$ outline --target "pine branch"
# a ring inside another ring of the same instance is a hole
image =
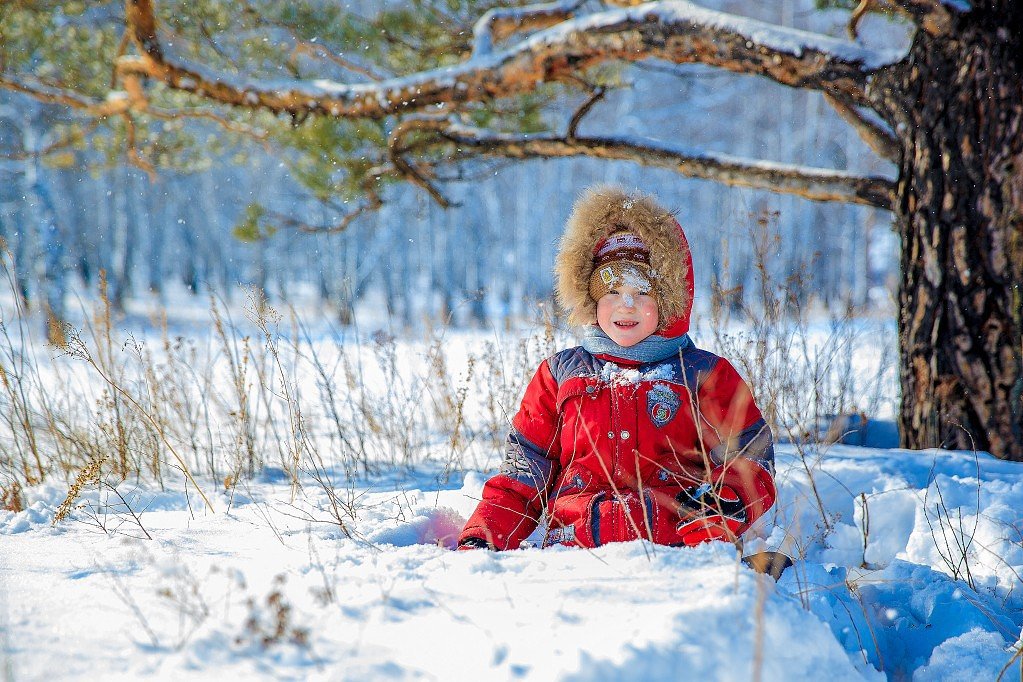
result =
[[[659,59],[677,64],[701,63],[736,72],[763,76],[792,87],[821,90],[853,105],[870,106],[865,90],[869,74],[892,63],[902,55],[882,54],[842,40],[786,28],[701,8],[686,2],[653,2],[629,9],[607,11],[559,23],[502,52],[469,60],[463,64],[373,83],[352,84],[297,80],[273,82],[240,79],[178,58],[158,42],[151,0],[129,0],[128,25],[141,56],[121,58],[118,66],[123,74],[137,74],[161,81],[169,87],[232,106],[263,109],[300,118],[308,115],[374,119],[425,110],[436,105],[486,101],[531,92],[543,83],[566,80],[602,62]]]
[[[0,73],[0,87],[9,90],[27,95],[43,103],[61,105],[99,118],[123,114],[130,109],[130,103],[126,94],[120,91],[111,91],[105,100],[89,97],[73,91],[48,85],[37,81],[14,77],[8,74]]]
[[[96,119],[89,129],[95,128],[100,120],[115,116],[125,117],[132,112],[141,112],[158,119],[167,120],[182,118],[191,118],[211,121],[231,132],[249,137],[266,146],[269,136],[267,131],[231,121],[215,112],[207,109],[169,109],[151,106],[135,74],[124,77],[124,90],[111,90],[106,99],[102,100],[34,81],[16,78],[0,73],[0,88],[24,94],[42,103],[64,106]],[[56,144],[29,155],[44,155],[76,141],[76,137]]]

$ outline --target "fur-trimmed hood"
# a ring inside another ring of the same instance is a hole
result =
[[[683,230],[672,214],[647,195],[636,192],[631,193],[616,185],[597,185],[586,190],[575,204],[566,224],[555,263],[556,294],[560,305],[567,311],[569,324],[583,326],[596,323],[596,303],[589,295],[589,282],[594,269],[593,255],[596,244],[614,232],[625,229],[636,233],[650,250],[651,273],[657,293],[660,323],[658,334],[665,336],[678,336],[688,331],[694,291],[691,253]]]

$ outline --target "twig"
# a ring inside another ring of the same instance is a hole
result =
[[[425,190],[433,199],[437,204],[446,209],[452,207],[453,203],[443,195],[439,188],[434,185],[427,177],[425,173],[421,170],[412,162],[400,155],[394,154],[391,158],[393,164],[398,172],[414,184]]]
[[[121,501],[125,508],[145,535],[147,539],[152,540],[153,538],[143,526],[139,515],[137,515],[125,498],[120,493],[116,486],[111,485],[107,482],[106,487],[113,492]]]
[[[850,39],[854,41],[858,39],[858,24],[865,15],[874,5],[877,0],[860,0],[859,4],[852,12],[847,28],[847,33]]]
[[[125,112],[122,116],[125,122],[127,135],[127,155],[131,164],[143,170],[149,177],[150,181],[155,181],[157,177],[156,171],[153,165],[141,156],[138,150],[135,121],[129,113]]]
[[[590,96],[576,111],[570,120],[566,134],[566,139],[572,141],[576,141],[576,133],[578,126],[583,119],[599,101],[603,99],[606,93],[606,89],[601,86],[597,86],[593,91]]]
[[[862,140],[876,153],[881,157],[892,162],[897,162],[901,152],[897,139],[882,126],[866,118],[854,108],[846,104],[829,94],[825,93],[824,98],[835,110],[841,118],[851,125]]]
[[[292,51],[292,57],[298,54],[318,55],[327,59],[343,69],[365,77],[375,82],[382,81],[387,77],[367,67],[345,58],[327,49],[323,44],[298,41]]]
[[[364,187],[367,197],[366,202],[347,213],[343,213],[339,219],[330,225],[313,225],[289,215],[273,212],[269,214],[283,225],[304,233],[319,234],[334,234],[344,232],[354,222],[362,216],[376,211],[383,207],[384,201],[376,190],[370,187],[370,183],[365,183]],[[337,206],[332,205],[337,210]]]
[[[445,118],[422,116],[415,116],[407,119],[398,124],[392,132],[388,140],[388,153],[395,170],[400,175],[427,191],[437,204],[446,209],[453,205],[413,162],[406,159],[404,155],[408,150],[404,145],[405,138],[415,132],[423,131],[428,132],[437,132],[445,130],[450,122]]]

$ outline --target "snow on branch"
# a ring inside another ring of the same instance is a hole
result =
[[[575,10],[583,4],[583,0],[562,1],[519,7],[505,8],[499,7],[488,10],[474,25],[473,56],[491,54],[495,43],[504,40],[517,33],[547,28],[572,17]]]
[[[298,116],[315,115],[374,118],[425,110],[438,105],[485,101],[533,91],[542,83],[568,79],[584,69],[608,61],[638,61],[654,58],[676,63],[701,63],[741,73],[758,74],[788,86],[822,90],[849,104],[871,106],[864,92],[870,73],[902,58],[902,53],[882,53],[842,40],[705,9],[686,2],[655,2],[628,9],[610,10],[560,22],[503,51],[475,57],[462,64],[372,83],[346,84],[323,80],[266,81],[240,78],[176,57],[168,46],[158,43],[151,0],[131,0],[126,17],[140,55],[119,59],[119,73],[142,75],[220,103]]]
[[[629,161],[642,165],[670,170],[684,176],[711,180],[733,186],[740,186],[798,196],[815,201],[852,203],[892,210],[896,183],[885,177],[863,177],[840,171],[738,158],[719,154],[692,154],[647,138],[498,134],[457,124],[438,118],[411,118],[401,123],[392,135],[392,146],[398,146],[402,153],[423,150],[439,138],[453,146],[458,156],[497,156],[519,159],[548,159],[586,156],[599,159]],[[415,133],[432,135],[434,139],[404,144]]]

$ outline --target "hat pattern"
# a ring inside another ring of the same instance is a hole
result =
[[[650,254],[646,246],[634,232],[619,231],[598,242],[594,250],[594,269],[589,282],[590,297],[596,301],[617,287],[624,285],[632,286],[641,292],[656,296],[657,292],[650,270]]]

